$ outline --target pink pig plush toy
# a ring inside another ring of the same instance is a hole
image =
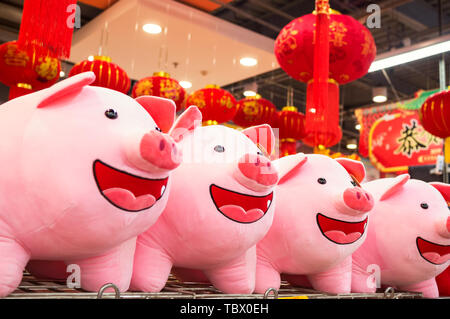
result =
[[[91,71],[67,79],[47,89],[12,100],[0,106],[0,296],[5,296],[12,292],[21,281],[23,270],[29,260],[62,260],[69,264],[77,264],[81,270],[81,287],[87,290],[98,290],[104,283],[113,282],[123,291],[128,288],[131,276],[136,237],[151,226],[160,215],[167,202],[170,184],[169,173],[181,163],[181,153],[172,138],[159,131],[171,127],[175,117],[175,105],[167,100],[149,97],[142,97],[135,100],[121,93],[104,88],[87,86],[96,79]],[[191,109],[191,116],[195,116],[200,111]]]
[[[273,224],[269,232],[257,245],[256,292],[263,293],[269,288],[280,289],[280,273],[293,285],[307,286],[322,291],[332,293],[349,293],[351,288],[351,255],[364,241],[366,234],[365,230],[368,222],[368,212],[372,209],[374,202],[372,196],[358,185],[365,176],[365,168],[361,162],[343,158],[333,159],[323,155],[310,154],[306,156],[300,165],[279,181],[277,188],[277,203]],[[296,161],[295,155],[281,158],[275,161],[274,165],[279,169],[292,166],[292,161]]]
[[[407,291],[422,292],[425,297],[434,298],[439,296],[435,278],[450,265],[450,218],[447,203],[450,199],[450,185],[439,183],[426,183],[422,181],[410,179],[409,175],[405,174],[394,178],[387,178],[365,183],[364,187],[373,194],[375,201],[374,209],[371,218],[366,241],[353,255],[352,292],[374,292],[378,285],[390,286]]]
[[[168,205],[156,224],[138,238],[135,256],[131,289],[150,292],[158,292],[164,287],[173,266],[203,271],[210,282],[217,288],[226,293],[250,293],[254,290],[255,252],[251,249],[267,232],[272,224],[275,196],[273,189],[277,182],[280,174],[258,148],[257,143],[271,154],[274,146],[274,136],[271,128],[267,125],[248,128],[241,132],[224,126],[215,125],[204,127],[190,127],[190,133],[179,137],[184,159],[182,163],[172,176],[173,183]],[[171,131],[172,136],[180,128],[177,123]]]

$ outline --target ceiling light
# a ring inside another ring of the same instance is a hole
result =
[[[88,55],[88,61],[92,62],[93,60],[94,62],[94,56],[90,55],[89,57]]]
[[[60,71],[60,74],[59,74],[61,78],[65,77],[65,72],[64,71]]]
[[[361,129],[361,125],[359,124],[358,123],[355,127],[356,130],[360,130]]]
[[[408,48],[396,50],[382,55],[375,61],[371,65],[368,72],[372,72],[392,67],[428,57],[449,51],[450,51],[450,44],[449,35],[444,37],[436,39],[438,40],[418,44]],[[441,42],[437,43],[435,42],[440,40]]]
[[[372,101],[376,103],[382,103],[387,101],[387,88],[385,87],[374,87],[372,90]]]
[[[192,83],[188,81],[183,81],[185,80],[179,82],[180,86],[184,87],[183,88],[187,89],[192,87]]]
[[[347,149],[353,150],[357,149],[357,144],[353,143],[349,143],[346,145]]]
[[[249,57],[245,57],[240,59],[240,64],[244,66],[251,67],[249,66],[254,66],[258,63],[257,59]]]
[[[254,91],[250,90],[247,90],[243,92],[243,95],[246,97],[250,97],[255,96],[258,94]]]
[[[161,26],[160,26],[156,24],[145,24],[144,26],[143,24],[143,29],[146,33],[153,34],[157,34],[161,33],[162,29]]]

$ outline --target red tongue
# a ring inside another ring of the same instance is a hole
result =
[[[153,205],[156,201],[155,197],[149,194],[139,196],[136,198],[133,193],[125,189],[119,188],[109,188],[111,189],[104,190],[103,193],[111,202],[120,207],[127,210],[133,211],[137,211],[149,208]]]
[[[359,239],[361,237],[361,233],[357,232],[354,232],[347,235],[343,232],[342,231],[332,230],[333,231],[329,231],[325,232],[325,235],[331,240],[340,244],[347,244],[352,243]]]
[[[259,219],[263,216],[264,216],[264,212],[260,209],[256,208],[245,211],[242,207],[234,205],[224,205],[219,208],[221,212],[227,216],[228,217],[239,222],[246,223],[257,221]]]

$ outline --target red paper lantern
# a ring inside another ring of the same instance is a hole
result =
[[[426,99],[420,110],[420,116],[421,122],[424,128],[429,132],[434,135],[439,137],[444,138],[450,137],[450,91],[442,91],[434,94]]]
[[[58,81],[61,68],[60,61],[50,55],[49,51],[37,45],[28,46],[28,51],[18,47],[17,41],[12,41],[0,45],[0,81],[10,87],[10,99],[42,89],[49,87]]]
[[[369,30],[356,20],[350,16],[339,14],[337,11],[331,10],[330,15],[329,28],[330,32],[329,43],[330,43],[329,70],[330,78],[341,84],[347,83],[357,79],[365,75],[376,55],[376,48],[374,40]],[[275,42],[275,55],[282,69],[293,78],[303,82],[308,82],[313,78],[314,44],[316,14],[308,14],[292,21],[284,27],[278,36]]]
[[[177,80],[170,78],[169,74],[165,72],[157,72],[153,74],[153,76],[144,78],[138,81],[134,86],[132,90],[132,94],[133,98],[144,95],[149,95],[161,97],[173,100],[177,107],[177,111],[181,110],[184,106],[186,92],[183,87],[179,84]]]
[[[281,156],[291,155],[296,153],[296,146],[297,140],[300,140],[305,137],[305,117],[303,113],[299,112],[297,108],[293,106],[285,106],[279,113],[278,122],[279,132],[280,148]]]
[[[204,88],[194,92],[187,98],[187,106],[194,105],[198,107],[202,113],[204,124],[210,125],[223,123],[233,119],[237,111],[236,101],[232,94],[216,85],[209,85]]]
[[[129,78],[126,72],[122,68],[115,64],[111,62],[111,58],[104,56],[95,56],[93,61],[85,60],[75,65],[70,71],[69,76],[72,76],[84,72],[91,71],[95,73],[97,79],[90,85],[103,87],[118,91],[127,94],[130,88],[131,83]]]
[[[273,125],[274,116],[277,112],[276,106],[268,100],[261,97],[258,95],[254,97],[247,97],[237,102],[237,112],[233,119],[233,122],[242,127],[247,127],[256,125],[265,124]]]

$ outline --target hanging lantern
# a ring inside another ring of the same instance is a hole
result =
[[[204,125],[211,125],[223,123],[233,119],[237,111],[236,101],[232,94],[216,85],[208,85],[204,88],[194,92],[187,98],[187,105],[196,105],[200,110],[203,117]]]
[[[365,75],[376,55],[376,48],[374,40],[369,30],[351,16],[343,15],[334,10],[330,10],[329,15],[329,77],[340,84],[344,84],[355,80]],[[310,81],[313,77],[315,24],[316,20],[316,14],[309,14],[293,20],[282,29],[275,42],[275,55],[282,69],[288,74],[295,79],[304,82]]]
[[[440,137],[445,139],[445,160],[448,164],[450,161],[450,91],[441,91],[443,92],[435,93],[426,99],[420,110],[420,120],[425,130],[435,136]]]
[[[93,61],[85,60],[77,64],[73,67],[69,73],[69,77],[84,72],[90,71],[94,72],[96,76],[96,80],[90,85],[103,87],[118,91],[127,94],[130,88],[131,83],[129,78],[126,72],[122,68],[115,64],[111,62],[111,58],[104,56],[95,56]]]
[[[233,122],[242,127],[246,127],[263,124],[267,124],[272,125],[274,115],[277,111],[276,106],[268,100],[263,98],[259,95],[252,97],[247,97],[238,101],[237,104],[237,110],[236,114],[233,119]]]
[[[170,78],[170,74],[160,71],[162,72],[155,72],[153,76],[144,78],[138,81],[134,86],[132,90],[132,94],[133,98],[144,95],[149,95],[161,97],[165,98],[170,99],[175,102],[178,111],[182,109],[184,105],[186,94],[185,89],[179,84],[177,80]]]
[[[29,46],[28,51],[19,48],[16,40],[0,45],[0,82],[10,87],[10,99],[49,87],[58,81],[61,69],[61,65],[59,60],[51,56],[49,51],[37,45]]]
[[[279,130],[280,152],[280,156],[284,156],[294,154],[296,154],[296,145],[297,141],[305,137],[305,132],[304,127],[305,117],[303,113],[299,112],[297,108],[293,106],[285,106],[279,113],[278,122]]]

